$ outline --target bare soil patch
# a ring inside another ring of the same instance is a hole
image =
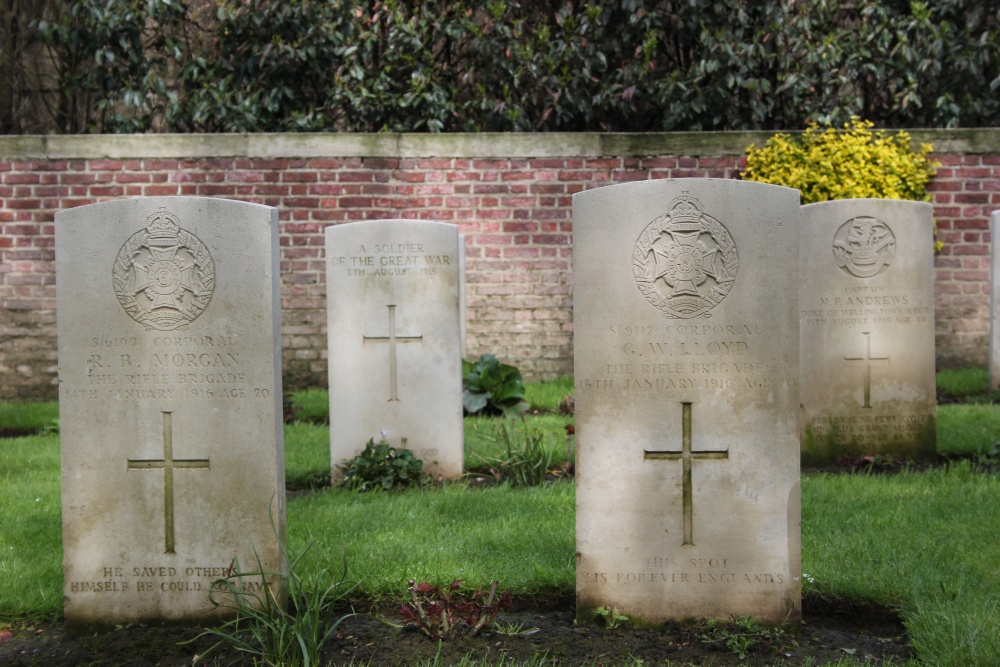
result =
[[[804,622],[798,635],[786,633],[762,639],[743,656],[726,643],[725,633],[737,631],[735,626],[718,626],[713,630],[703,623],[685,626],[673,622],[646,629],[605,628],[574,625],[573,598],[522,600],[498,619],[500,625],[520,625],[524,634],[504,635],[491,628],[474,637],[464,637],[439,643],[414,628],[393,627],[403,621],[396,607],[372,607],[343,622],[338,635],[324,650],[323,665],[411,665],[434,660],[439,655],[442,664],[454,664],[466,656],[519,662],[544,653],[556,665],[620,665],[631,657],[655,664],[732,666],[739,665],[789,665],[822,664],[846,658],[883,664],[900,663],[914,656],[899,618],[892,610],[807,598],[804,602]],[[79,637],[68,632],[59,624],[0,632],[0,665],[7,667],[65,667],[85,665],[144,667],[189,667],[214,641],[204,637],[189,645],[179,644],[198,635],[199,628],[135,625]],[[223,652],[214,655],[224,664],[239,656]],[[252,660],[245,659],[235,664],[252,665]]]

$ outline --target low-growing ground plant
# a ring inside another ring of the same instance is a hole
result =
[[[404,604],[401,609],[406,625],[414,625],[433,639],[450,639],[461,635],[476,636],[483,628],[489,628],[500,612],[510,606],[512,596],[508,591],[497,594],[498,582],[494,580],[488,592],[479,589],[470,594],[459,591],[462,580],[455,580],[447,587],[435,586],[428,583],[418,583],[410,579],[408,587],[411,604]]]
[[[60,419],[55,418],[43,425],[38,432],[39,435],[56,435],[60,434]]]
[[[786,634],[779,628],[772,628],[761,625],[751,616],[733,615],[731,623],[724,623],[714,620],[705,621],[704,630],[698,634],[703,643],[722,645],[741,660],[745,660],[751,656],[755,649],[762,644],[771,645],[784,639]]]
[[[298,413],[300,408],[295,399],[293,393],[289,391],[285,391],[283,395],[283,400],[282,404],[283,410],[283,423],[286,424],[293,423],[298,420],[297,412]]]
[[[362,453],[338,466],[342,471],[342,486],[350,490],[361,491],[381,490],[390,491],[412,486],[419,486],[430,482],[430,476],[423,472],[423,462],[405,447],[397,449],[386,443],[384,431],[378,444],[371,438]]]
[[[980,455],[978,461],[979,467],[985,471],[995,473],[1000,472],[1000,441],[993,443],[989,450]]]
[[[202,655],[202,659],[223,648],[251,657],[256,664],[278,667],[310,667],[319,665],[322,649],[343,622],[354,614],[338,615],[335,608],[357,585],[347,583],[347,566],[346,551],[342,551],[342,565],[339,573],[327,568],[309,580],[301,574],[299,564],[309,547],[294,559],[290,559],[286,545],[278,538],[283,560],[289,564],[285,573],[265,571],[257,559],[258,570],[244,573],[236,556],[230,565],[228,575],[213,582],[209,596],[210,604],[233,611],[235,617],[219,626],[208,629],[190,642],[204,636],[215,636],[219,640]]]
[[[529,430],[527,423],[522,417],[520,434],[515,422],[497,424],[494,430],[493,440],[503,445],[503,453],[499,455],[474,454],[497,481],[508,481],[513,487],[542,485],[550,475],[560,475],[564,469],[557,464],[557,458],[554,449],[545,444],[545,435],[538,429]]]
[[[612,608],[601,606],[594,610],[596,617],[606,628],[613,629],[620,627],[622,624],[627,623],[630,619],[627,615],[623,614],[617,607]]]
[[[467,414],[502,415],[506,417],[514,417],[522,414],[531,406],[524,400],[525,388],[521,373],[516,367],[501,363],[493,354],[484,354],[474,363],[464,358],[462,363],[463,381],[463,406]]]
[[[494,631],[500,635],[509,637],[530,635],[539,632],[540,628],[536,626],[526,628],[524,622],[516,623],[496,620],[493,625]]]

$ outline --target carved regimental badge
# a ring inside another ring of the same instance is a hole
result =
[[[130,317],[148,329],[167,331],[183,328],[198,317],[208,305],[214,289],[215,273],[213,260],[205,245],[192,233],[180,228],[176,217],[162,208],[147,219],[145,228],[131,236],[121,247],[114,262],[112,280],[115,293],[122,307]]]
[[[833,244],[833,252],[836,263],[842,270],[856,277],[869,278],[880,273],[890,266],[895,256],[895,236],[885,222],[869,216],[859,216],[846,221],[835,233]]]
[[[738,266],[736,247],[728,231],[719,221],[704,213],[703,204],[686,193],[672,201],[668,212],[650,223],[640,235],[633,252],[633,271],[638,287],[646,298],[667,317],[685,319],[708,316],[710,310],[721,302],[733,286]]]

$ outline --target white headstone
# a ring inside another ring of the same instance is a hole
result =
[[[801,372],[803,415],[802,458],[804,465],[821,465],[845,456],[881,455],[916,460],[936,457],[936,413],[933,238],[932,205],[923,202],[851,198],[803,206],[801,270]]]
[[[424,471],[435,477],[456,478],[462,474],[464,453],[462,411],[460,296],[462,268],[458,227],[447,223],[415,220],[378,220],[342,224],[326,228],[328,336],[332,478],[335,484],[342,478],[338,465],[360,453],[369,439],[378,442],[383,431],[388,444],[409,449],[424,462]]]
[[[236,556],[245,572],[263,567],[279,572],[282,562],[270,511],[279,537],[284,537],[284,487],[276,210],[260,205],[210,198],[159,197],[106,202],[56,213],[56,261],[62,467],[62,507],[66,622],[75,626],[109,625],[143,621],[203,622],[211,616],[208,594],[213,581],[225,576]]]
[[[729,619],[731,614],[751,615],[765,623],[796,622],[800,616],[798,377],[798,308],[799,194],[789,188],[732,180],[684,179],[613,185],[574,195],[574,312],[577,462],[577,615],[582,620],[592,620],[596,609],[616,610],[638,624],[693,617]]]

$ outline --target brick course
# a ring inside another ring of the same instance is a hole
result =
[[[746,145],[765,142],[767,134],[737,133],[668,135],[578,135],[366,135],[356,142],[351,135],[202,135],[197,142],[172,135],[0,138],[0,399],[55,397],[54,214],[58,210],[121,197],[176,195],[229,197],[279,208],[285,386],[320,386],[326,383],[325,290],[323,230],[328,225],[352,220],[411,217],[456,223],[465,238],[467,254],[468,356],[490,352],[520,367],[528,378],[548,378],[572,373],[572,193],[603,185],[653,178],[737,177]],[[948,146],[937,157],[943,164],[930,187],[943,251],[936,259],[938,359],[943,363],[986,363],[989,311],[989,214],[1000,205],[1000,131],[984,130],[951,135],[947,131],[913,132],[914,140]],[[605,146],[622,146],[622,155],[600,155]]]

